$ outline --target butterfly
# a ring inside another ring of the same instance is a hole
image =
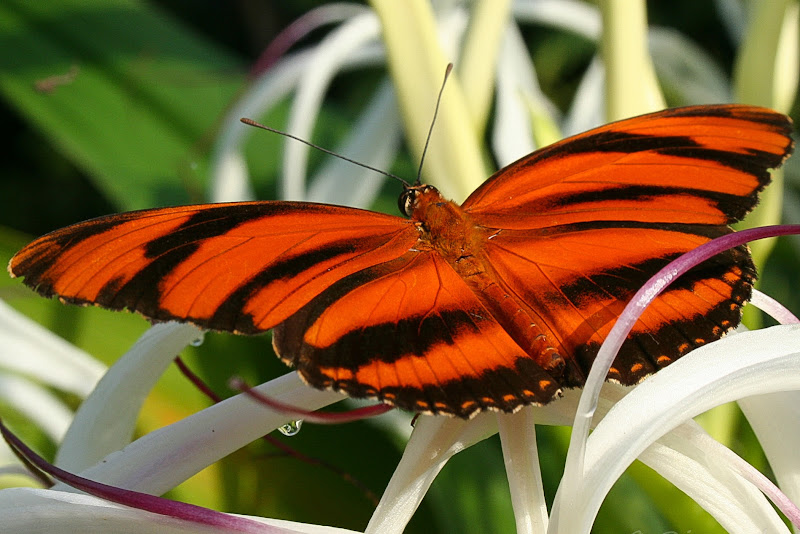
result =
[[[648,278],[674,258],[732,230],[728,225],[743,218],[757,203],[757,193],[770,182],[769,169],[779,166],[792,150],[789,118],[768,109],[741,105],[715,105],[672,109],[612,123],[542,148],[496,172],[460,205],[445,199],[433,186],[407,184],[398,201],[406,218],[352,208],[305,202],[262,201],[161,208],[109,215],[57,230],[30,243],[12,258],[8,271],[45,296],[57,296],[64,302],[134,310],[154,321],[185,321],[206,329],[256,335],[271,330],[274,349],[310,386],[376,399],[411,411],[468,418],[485,409],[512,413],[525,404],[544,405],[559,396],[564,388],[581,388],[603,339],[632,295]],[[699,346],[717,339],[737,325],[757,274],[747,248],[738,246],[700,265],[671,285],[642,315],[613,363],[607,380],[633,385]]]

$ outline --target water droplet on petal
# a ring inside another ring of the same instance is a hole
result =
[[[190,345],[197,347],[203,344],[204,340],[204,333],[201,333],[197,338],[193,339],[190,343]]]
[[[285,436],[290,437],[298,434],[302,425],[302,420],[297,420],[286,423],[277,429]]]

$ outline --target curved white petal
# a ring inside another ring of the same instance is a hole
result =
[[[518,28],[511,23],[506,30],[497,67],[496,102],[492,132],[492,148],[499,165],[504,166],[532,152],[538,146],[534,137],[532,120],[535,115],[548,115],[551,122],[554,108],[539,87],[533,65]]]
[[[800,326],[788,325],[731,335],[700,348],[643,382],[615,405],[588,438],[583,475],[580,479],[566,482],[574,493],[565,497],[562,491],[566,478],[562,482],[554,507],[558,511],[550,528],[556,523],[560,532],[588,532],[599,507],[611,486],[632,461],[653,442],[683,422],[717,405],[744,397],[770,392],[800,389]],[[565,498],[582,504],[578,507],[560,502]]]
[[[535,22],[547,24],[576,33],[592,40],[599,40],[602,29],[602,22],[598,8],[589,4],[575,0],[516,0],[513,6],[514,17],[527,22]]]
[[[287,417],[268,408],[243,393],[224,400],[201,411],[142,437],[122,449],[109,455],[95,465],[81,472],[81,476],[119,487],[156,495],[163,494],[211,464],[286,423]],[[341,400],[343,396],[337,392],[316,390],[302,383],[295,371],[252,389],[271,398],[302,409],[315,410]]]
[[[468,421],[456,418],[420,416],[398,466],[393,475],[364,533],[386,534],[402,533],[434,479],[450,457],[464,449],[488,437],[497,431],[496,419],[492,413],[483,413]]]
[[[800,457],[797,453],[797,445],[800,441],[800,391],[785,391],[748,397],[737,401],[756,435],[768,459],[781,490],[795,503],[800,503]]]
[[[390,83],[386,81],[380,86],[362,114],[350,129],[345,143],[336,148],[336,152],[354,160],[381,170],[389,168],[400,146],[401,134],[399,115],[396,104],[396,96]],[[312,178],[306,198],[310,201],[321,202],[365,208],[371,205],[385,180],[383,175],[338,158],[327,158],[325,164]],[[406,177],[407,181],[413,181],[413,177]]]
[[[735,453],[712,439],[695,421],[688,421],[667,434],[644,450],[638,459],[652,468],[684,492],[713,516],[727,532],[745,534],[753,532],[790,532],[770,503],[754,485],[735,473],[727,459]]]
[[[106,367],[91,356],[15,310],[0,299],[0,367],[32,377],[39,381],[85,398],[105,371]]]
[[[746,11],[748,6],[740,0],[715,0],[714,3],[718,16],[734,46],[738,48],[742,41],[747,27],[748,19]]]
[[[211,176],[212,180],[210,201],[215,202],[242,200],[251,200],[253,196],[249,181],[249,176],[242,151],[244,141],[255,129],[241,123],[239,119],[243,117],[256,118],[273,107],[291,92],[297,85],[302,75],[309,67],[313,51],[304,50],[286,56],[256,80],[248,91],[229,111],[222,123],[222,129],[214,148],[211,159]],[[381,62],[383,56],[381,48],[377,46],[368,46],[356,51],[348,57],[342,69],[350,69]]]
[[[565,136],[575,135],[603,124],[605,115],[604,107],[605,91],[605,67],[599,56],[595,56],[581,79],[572,102],[562,123],[562,131]]]
[[[283,60],[272,66],[254,81],[245,94],[235,103],[222,122],[222,129],[216,140],[215,146],[211,159],[211,185],[209,198],[211,202],[250,200],[254,198],[245,161],[240,149],[242,139],[252,128],[244,126],[238,120],[243,117],[257,117],[264,111],[271,108],[294,88],[300,75],[306,66],[310,53],[306,51],[286,55]],[[314,11],[315,20],[312,24],[316,27],[341,21],[367,10],[362,6],[346,3],[322,5]]]
[[[174,323],[162,323],[154,326],[144,333],[136,343],[110,368],[89,397],[82,403],[58,451],[55,464],[74,473],[84,469],[100,460],[109,453],[120,449],[130,442],[141,406],[156,382],[178,354],[190,343],[203,335],[202,331],[193,325]]]
[[[115,504],[89,495],[25,488],[0,489],[0,514],[3,531],[31,534],[73,533],[78,534],[94,533],[105,534],[112,532],[116,534],[142,534],[221,533],[230,531],[194,523]],[[287,534],[293,533],[316,534],[342,534],[354,532],[344,529],[249,516],[249,519],[265,524],[264,533]]]
[[[794,314],[773,298],[765,294],[757,289],[753,288],[751,297],[749,304],[753,305],[767,314],[781,324],[787,324],[800,323],[800,321]],[[743,329],[743,325],[740,325],[739,329]]]
[[[29,419],[49,437],[57,442],[62,439],[73,417],[73,413],[61,400],[41,386],[33,383],[23,378],[10,375],[0,375],[0,400],[8,403]]]
[[[287,131],[303,139],[311,139],[312,129],[317,117],[326,90],[335,74],[348,62],[355,51],[376,40],[380,32],[380,25],[376,15],[371,11],[350,19],[329,33],[313,51],[304,70],[300,76],[287,127]],[[288,139],[284,153],[284,172],[281,197],[287,200],[305,200],[305,177],[307,170],[307,156],[310,146]]]
[[[240,118],[244,117],[255,118],[272,107],[281,99],[290,93],[308,63],[310,52],[304,51],[288,55],[265,73],[254,81],[246,93],[230,110],[222,122],[222,127],[211,156],[211,184],[210,201],[217,202],[249,200],[253,197],[249,183],[249,177],[242,152],[242,145],[246,136],[251,133],[254,129],[241,123]]]
[[[453,418],[420,416],[398,466],[365,532],[381,533],[402,532],[436,476],[451,456],[497,432],[499,424],[505,428],[504,451],[510,484],[516,497],[514,504],[518,525],[528,525],[532,528],[541,522],[539,517],[541,504],[537,501],[523,502],[538,493],[537,482],[525,479],[538,466],[526,447],[534,438],[532,424],[567,425],[571,423],[581,394],[580,390],[566,390],[562,398],[542,407],[530,407],[513,414],[482,413],[468,421]],[[599,399],[597,413],[603,415],[623,393],[618,385],[607,384]],[[522,427],[532,433],[511,436],[512,430],[523,432]],[[514,466],[524,466],[525,470],[521,472]]]
[[[213,167],[209,198],[209,202],[234,202],[255,200],[255,195],[249,180],[249,172],[243,154],[237,151],[229,150],[219,154],[213,162]],[[235,128],[245,128],[244,124],[238,124]]]
[[[648,44],[660,81],[676,95],[680,97],[679,104],[703,104],[732,102],[730,80],[722,69],[706,51],[678,31],[665,28],[651,27],[648,33]]]

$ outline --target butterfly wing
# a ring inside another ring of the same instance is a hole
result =
[[[785,116],[762,108],[728,105],[679,108],[613,123],[544,148],[503,169],[472,194],[463,206],[481,227],[496,229],[484,245],[484,261],[492,265],[498,286],[521,309],[526,320],[538,325],[546,334],[558,365],[564,366],[564,385],[581,386],[599,347],[619,313],[642,284],[669,261],[711,239],[731,231],[727,225],[742,218],[757,203],[757,193],[770,181],[767,169],[779,166],[791,151],[791,124]],[[677,281],[646,310],[612,367],[609,378],[631,385],[695,347],[715,339],[739,323],[741,306],[749,297],[756,271],[745,247],[737,248],[708,261]]]
[[[417,248],[420,232],[412,221],[371,212],[326,205],[290,202],[254,202],[154,209],[102,217],[53,232],[29,244],[11,260],[9,271],[46,296],[58,295],[64,301],[95,304],[112,309],[130,308],[154,320],[188,321],[210,329],[256,334],[275,327],[273,341],[277,353],[314,387],[340,390],[356,397],[375,397],[411,410],[469,416],[486,407],[510,411],[528,402],[546,403],[560,392],[559,384],[530,359],[491,316],[452,268],[434,252]]]
[[[314,387],[341,390],[355,397],[375,397],[416,412],[439,413],[468,417],[486,408],[510,412],[525,404],[550,402],[560,391],[560,385],[522,350],[497,322],[461,277],[436,252],[414,250],[396,259],[355,273],[336,282],[274,330],[273,341],[276,351],[288,363],[297,367],[302,376]]]
[[[657,225],[671,222],[726,225],[742,219],[757,202],[757,194],[770,181],[767,169],[779,166],[791,151],[791,123],[786,116],[767,109],[740,105],[718,105],[675,108],[612,123],[544,147],[498,171],[471,194],[462,207],[493,228],[541,228],[568,224],[620,219]]]
[[[419,235],[411,221],[364,210],[310,203],[270,201],[177,207],[138,211],[102,217],[61,229],[35,240],[12,258],[9,268],[12,276],[25,276],[25,283],[46,296],[56,295],[67,302],[96,304],[111,309],[129,308],[157,321],[176,320],[189,321],[205,328],[251,334],[264,332],[287,318],[336,280],[371,266],[397,258],[414,245]]]
[[[501,171],[469,198],[463,207],[488,237],[479,250],[484,274],[461,276],[457,253],[453,263],[421,238],[425,224],[361,210],[309,203],[259,202],[166,208],[108,216],[56,231],[29,244],[12,259],[8,269],[43,294],[67,301],[136,310],[153,320],[187,320],[207,328],[254,334],[274,328],[275,350],[313,386],[341,390],[355,396],[373,396],[408,409],[467,417],[486,407],[510,412],[525,403],[547,403],[565,386],[580,386],[598,345],[633,291],[669,259],[723,233],[755,204],[755,194],[768,182],[767,168],[777,166],[790,149],[787,121],[773,112],[742,107],[713,107],[664,112],[607,126],[539,151]],[[754,270],[745,249],[737,249],[700,269],[658,299],[640,322],[612,372],[612,377],[630,384],[694,346],[718,336],[738,320],[739,306],[749,295]]]

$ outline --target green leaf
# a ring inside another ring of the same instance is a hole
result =
[[[197,36],[148,4],[123,0],[57,0],[46,2],[11,1],[0,4],[0,93],[28,121],[45,134],[70,159],[91,176],[97,187],[120,209],[127,210],[188,201],[190,196],[199,197],[204,183],[199,177],[208,147],[204,144],[213,132],[216,121],[243,82],[241,63],[224,51]],[[52,89],[44,92],[35,88],[43,83]]]

